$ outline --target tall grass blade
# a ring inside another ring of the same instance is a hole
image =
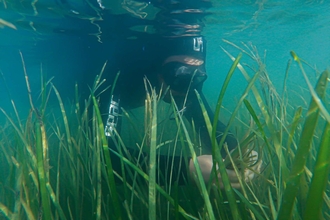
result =
[[[288,139],[287,144],[287,154],[289,155],[291,151],[291,143],[293,143],[294,135],[301,119],[302,113],[302,107],[298,107],[298,108],[295,113],[293,119],[292,123],[291,124],[291,128],[290,130]]]
[[[119,202],[117,190],[114,177],[112,165],[109,151],[107,139],[104,132],[104,128],[100,111],[98,107],[98,104],[96,99],[94,95],[93,94],[92,99],[96,115],[99,133],[101,136],[103,151],[103,155],[104,155],[107,168],[107,176],[110,187],[110,191],[113,203],[116,219],[122,219],[121,208],[121,206]]]
[[[22,206],[23,206],[25,213],[26,213],[27,219],[32,220],[36,220],[37,218],[35,217],[33,212],[31,208],[35,208],[33,207],[31,207],[28,203],[27,204],[21,196],[21,201],[20,201]],[[40,216],[42,215],[41,213]]]
[[[138,167],[126,158],[121,155],[115,151],[114,151],[110,149],[114,154],[122,159],[124,163],[125,163],[128,165],[142,177],[147,181],[149,182],[149,176],[145,173]],[[160,186],[156,183],[155,186],[158,192],[162,195],[174,206],[175,206],[175,202],[173,198]],[[192,216],[188,213],[179,205],[178,206],[178,210],[181,215],[186,219],[193,219],[197,220],[198,219]]]
[[[222,87],[216,104],[216,108],[214,114],[213,126],[211,138],[212,142],[212,146],[215,146],[216,138],[216,134],[217,126],[219,119],[220,111],[223,99],[227,88],[229,84],[231,78],[238,64],[241,59],[242,55],[242,53],[240,53],[236,58],[233,63],[226,77]]]
[[[330,123],[327,123],[324,130],[321,142],[316,161],[312,179],[310,187],[307,198],[306,209],[304,215],[304,219],[314,219],[312,218],[322,219],[323,196],[327,186],[329,173],[330,169]],[[328,71],[326,71],[327,76],[330,76]]]
[[[96,158],[96,168],[96,204],[96,220],[100,220],[101,218],[102,204],[102,187],[101,168],[102,164],[101,163],[101,157],[100,142],[99,138],[97,138],[97,142],[96,143],[93,147],[95,148]],[[101,137],[100,132],[104,132],[102,131],[104,130],[96,129],[96,135],[97,137]],[[96,125],[98,122],[95,121]]]
[[[66,220],[65,214],[64,213],[58,200],[57,195],[56,196],[49,182],[47,184],[46,182],[46,187],[49,193],[51,199],[53,203],[59,214],[60,219],[65,220]]]
[[[229,120],[226,130],[225,130],[221,139],[218,146],[216,142],[215,144],[212,148],[213,154],[215,158],[216,163],[219,165],[219,171],[223,182],[224,188],[228,198],[229,203],[233,216],[234,219],[241,219],[234,194],[227,173],[226,168],[220,153],[221,148],[224,144],[225,138],[229,131],[229,128],[233,121],[240,107],[248,93],[254,85],[254,84],[260,73],[261,72],[257,72],[249,81],[249,83],[240,99]],[[239,63],[239,62],[235,63],[235,60],[237,60],[240,56],[234,60],[233,70],[229,71],[232,72],[235,68]],[[200,103],[204,113],[205,111],[205,107],[203,107],[203,102],[202,104],[201,100],[199,96]],[[208,122],[206,117],[206,119],[205,118],[207,124]],[[215,117],[216,120],[219,117]],[[215,129],[217,128],[212,128]]]
[[[274,200],[272,196],[272,194],[270,188],[268,188],[268,193],[270,210],[272,215],[272,219],[277,219],[277,215],[278,215],[277,211],[275,207]]]
[[[314,101],[319,108],[321,112],[324,116],[328,123],[330,123],[330,115],[328,111],[327,111],[320,98],[317,92],[317,91],[314,90],[302,66],[302,64],[300,58],[296,55],[294,51],[291,51],[291,54],[296,62],[298,62],[299,66],[307,84],[310,91],[313,99],[314,99]],[[328,72],[328,70],[326,70],[321,74],[324,74],[324,72]]]
[[[62,99],[58,91],[54,85],[52,85],[52,89],[53,88],[58,99],[61,111],[64,124],[65,128],[67,141],[68,147],[68,149],[70,150],[70,154],[72,151],[71,134],[70,135],[69,123],[65,109]]]
[[[212,154],[215,155],[213,159],[213,160],[218,162],[219,166],[220,173],[224,175],[225,176],[222,176],[224,184],[225,186],[225,182],[229,182],[226,170],[221,158],[220,157],[220,151],[219,146],[217,142],[216,135],[218,120],[219,118],[222,101],[231,78],[242,56],[241,52],[234,61],[228,73],[224,82],[218,98],[214,115],[213,124],[211,124],[210,120],[204,105],[200,96],[196,90],[196,94],[200,103],[206,124],[206,126],[210,135],[212,148]],[[236,201],[231,190],[230,189],[231,187],[229,183],[229,188],[225,187],[227,195],[230,201],[229,203],[235,219],[239,217],[238,210],[236,205]],[[223,134],[223,138],[225,138],[227,134]],[[215,171],[215,165],[214,168],[215,173],[219,171]],[[222,169],[223,172],[221,172]]]
[[[217,177],[218,172],[220,173],[222,181],[226,194],[228,198],[230,208],[234,219],[241,219],[238,209],[234,193],[233,192],[228,176],[225,165],[221,156],[220,149],[220,144],[219,146],[217,142],[214,142],[214,146],[212,146],[213,163],[213,174],[214,172],[213,178],[215,177],[215,180],[218,186],[220,186],[219,180]],[[196,90],[196,94],[203,112],[204,118],[210,135],[212,130],[209,128],[213,129],[208,115],[204,105],[200,96]],[[228,133],[228,129],[224,132],[222,140],[223,139],[224,139]],[[218,164],[218,170],[216,170],[216,164]],[[203,181],[203,179],[198,178],[199,181]],[[210,181],[212,182],[212,178],[210,178],[211,180]],[[223,140],[222,142],[221,144],[223,144]]]
[[[264,130],[262,125],[251,104],[250,103],[247,99],[244,99],[244,103],[250,114],[257,126],[261,135],[267,146],[270,152],[271,147],[267,138],[266,133]]]
[[[238,196],[242,201],[253,213],[258,220],[263,220],[265,219],[253,205],[246,197],[237,190],[235,189],[233,189]]]
[[[219,169],[221,176],[223,179],[224,186],[232,211],[234,215],[234,219],[239,219],[239,211],[234,209],[237,209],[235,208],[236,202],[233,201],[234,197],[233,195],[229,195],[232,193],[232,188],[225,169],[225,165],[223,161],[224,160],[220,160],[219,154],[215,156],[219,165]],[[235,118],[240,107],[248,94],[253,87],[256,80],[259,76],[260,72],[256,72],[254,76],[252,77],[237,104],[230,118],[226,129],[224,132],[222,139],[220,140],[219,147],[223,146],[224,144],[225,138],[229,131],[229,128],[233,122]],[[225,178],[222,177],[226,176],[225,177]]]
[[[174,107],[175,107],[175,112],[174,110],[175,117],[178,117],[183,131],[185,135],[186,139],[191,155],[194,166],[196,170],[197,178],[199,185],[201,189],[203,198],[206,205],[206,209],[210,219],[215,219],[214,213],[211,205],[210,200],[205,184],[200,167],[198,162],[196,153],[188,131],[185,125],[182,117],[177,106],[173,97],[171,95],[171,102]],[[202,111],[205,112],[207,111]]]
[[[16,124],[5,111],[1,108],[0,109],[1,113],[2,112],[13,127],[17,134],[20,138],[20,139],[23,143],[27,150],[31,158],[32,163],[33,167],[33,168],[37,167],[37,159],[34,153],[30,143],[29,143],[25,137],[25,134],[18,128]]]
[[[2,214],[3,212],[3,214],[6,218],[10,220],[11,219],[13,219],[13,214],[9,209],[9,208],[2,203],[0,201],[0,210]]]
[[[318,105],[315,100],[315,98],[312,98],[307,114],[307,115],[303,129],[299,142],[298,148],[296,154],[292,167],[290,174],[286,182],[286,188],[283,195],[280,209],[278,217],[278,220],[284,220],[291,219],[293,212],[295,199],[297,195],[299,188],[301,177],[304,172],[304,168],[308,157],[311,146],[311,143],[317,123],[320,110]],[[315,89],[316,95],[322,99],[325,95],[328,78],[328,72],[324,71],[320,77],[318,81]]]
[[[148,105],[146,105],[151,107],[151,120],[150,135],[150,139],[149,172],[149,219],[152,220],[156,219],[156,166],[157,168],[156,161],[157,137],[157,108],[156,93],[152,88],[152,93],[150,98],[149,92],[147,95],[149,100],[149,104]]]
[[[36,144],[37,164],[38,173],[40,192],[41,196],[42,208],[42,214],[44,219],[52,219],[51,212],[49,196],[46,185],[47,181],[46,173],[45,172],[44,162],[47,159],[43,157],[43,150],[42,141],[41,130],[42,122],[37,121],[36,124],[35,130],[36,134]]]
[[[258,90],[255,86],[252,86],[252,91],[259,107],[264,117],[265,122],[270,134],[271,134],[276,153],[280,163],[280,170],[281,174],[280,179],[278,182],[281,183],[281,178],[285,180],[288,175],[288,171],[285,158],[284,157],[282,151],[282,145],[277,134],[276,127],[272,120],[270,116],[271,116],[267,110],[267,106],[263,100]],[[239,63],[237,66],[247,81],[250,81],[250,77],[242,65]],[[230,53],[223,48],[222,48],[227,55],[234,61],[235,59]],[[260,66],[260,70],[258,71],[264,71],[265,66]],[[234,45],[233,44],[227,41],[224,42],[226,42],[232,45]],[[278,188],[279,187],[281,186],[277,184]],[[236,44],[235,47],[237,47]]]

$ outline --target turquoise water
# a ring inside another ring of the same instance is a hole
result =
[[[1,107],[9,109],[11,98],[23,109],[28,105],[27,93],[19,51],[22,52],[32,88],[33,95],[37,97],[40,91],[40,75],[41,69],[48,79],[54,77],[53,82],[68,98],[73,92],[73,85],[75,81],[86,83],[83,79],[98,74],[105,60],[111,60],[111,49],[113,45],[111,30],[98,27],[97,22],[101,18],[111,26],[113,21],[107,19],[106,13],[98,14],[82,1],[65,2],[55,1],[11,1],[1,0],[0,5],[0,17],[1,21],[0,38],[0,69],[3,76],[0,87]],[[328,1],[262,1],[258,1],[215,1],[212,8],[207,9],[208,14],[205,18],[205,26],[202,33],[208,41],[207,60],[207,72],[209,76],[205,83],[204,90],[212,105],[214,104],[223,80],[232,62],[219,46],[222,46],[236,57],[239,51],[221,40],[225,39],[242,47],[242,43],[255,45],[262,58],[266,50],[265,62],[272,82],[281,90],[287,63],[291,57],[289,52],[293,50],[311,65],[321,71],[329,66],[330,60],[330,16],[329,11],[330,5]],[[224,104],[230,109],[234,105],[233,100],[240,95],[246,84],[241,74],[237,72],[228,90],[228,94]],[[307,87],[296,65],[292,64],[289,80],[293,86]],[[307,70],[311,80],[315,80],[316,73],[311,69]],[[242,61],[256,66],[245,54]]]
[[[322,71],[330,65],[330,31],[329,27],[330,21],[330,15],[328,11],[330,8],[329,2],[325,1],[244,1],[245,3],[237,4],[238,1],[231,1],[231,3],[224,3],[216,8],[217,13],[214,17],[215,22],[207,26],[205,32],[209,39],[208,64],[210,79],[206,84],[205,91],[211,95],[213,91],[217,90],[218,86],[215,82],[224,80],[222,74],[228,71],[231,62],[219,47],[222,46],[236,57],[239,51],[223,42],[222,39],[228,40],[242,47],[241,41],[246,44],[252,43],[257,48],[261,57],[266,53],[266,57],[264,61],[272,82],[279,91],[282,91],[285,72],[288,60],[291,59],[290,52],[292,49],[303,59],[318,70]],[[298,90],[297,86],[307,88],[302,75],[294,62],[291,66],[289,74],[289,89],[294,90]],[[239,72],[232,82],[233,84],[229,89],[230,97],[237,95],[237,90],[245,85],[245,81]],[[315,72],[311,69],[306,68],[311,81],[315,82]],[[244,56],[242,62],[252,63],[248,57]],[[230,105],[230,99],[227,104]]]
[[[97,24],[102,22],[110,27],[115,24],[104,15],[98,14],[90,7],[86,7],[87,1],[76,1],[68,3],[64,0],[60,1],[8,1],[0,0],[0,69],[1,73],[0,86],[0,106],[14,118],[10,100],[14,101],[22,119],[27,115],[30,108],[20,52],[23,56],[35,104],[39,103],[40,83],[41,75],[51,80],[59,90],[65,103],[69,103],[74,95],[74,83],[78,82],[81,89],[81,96],[87,96],[89,92],[88,85],[92,84],[95,75],[99,73],[105,61],[113,58],[113,43],[112,38],[115,33],[111,28],[101,28]],[[314,83],[320,71],[330,66],[330,16],[329,11],[330,5],[329,1],[281,1],[224,1],[214,2],[214,6],[208,9],[209,15],[205,16],[205,25],[203,33],[208,42],[207,59],[207,71],[209,76],[203,89],[212,106],[214,106],[219,91],[232,62],[221,48],[225,49],[235,57],[240,51],[222,40],[225,39],[245,49],[242,43],[256,47],[265,64],[271,79],[277,90],[281,94],[286,66],[291,57],[289,51],[294,50],[302,59],[307,61],[312,68],[304,65],[309,79]],[[289,103],[295,107],[301,104],[306,107],[310,98],[305,81],[297,64],[292,61],[288,81],[288,92],[297,98]],[[236,71],[225,96],[224,105],[230,112],[235,106],[247,84],[241,73]],[[52,92],[47,109],[60,114],[58,101]],[[248,69],[248,65],[257,69],[257,64],[244,53],[242,61],[251,76],[254,71]],[[5,166],[1,166],[1,176],[7,178],[9,171]],[[224,121],[228,120],[230,114],[222,112],[221,116]],[[3,142],[7,144],[12,136],[8,136]],[[66,167],[64,167],[61,172],[66,176]],[[0,123],[4,120],[4,116],[0,114]],[[128,136],[135,138],[128,130]],[[135,114],[139,118],[143,124],[142,118]],[[133,139],[133,146],[137,146]],[[136,25],[136,30],[141,26]],[[142,109],[140,115],[144,113]]]

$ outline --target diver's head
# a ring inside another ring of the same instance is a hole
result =
[[[188,90],[192,90],[197,89],[202,86],[203,82],[205,81],[207,77],[205,69],[205,65],[204,60],[195,57],[184,55],[175,55],[169,57],[164,61],[162,65],[162,69],[161,73],[163,81],[166,85],[170,86],[170,89],[178,93],[187,94]]]

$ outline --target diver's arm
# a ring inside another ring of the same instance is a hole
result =
[[[213,167],[213,160],[212,155],[202,155],[197,157],[197,161],[201,170],[204,182],[207,183],[212,180],[212,183],[216,183],[215,179],[211,180],[211,175]],[[241,179],[245,181],[243,182],[248,182],[252,180],[255,176],[255,173],[260,173],[260,170],[262,162],[260,159],[259,161],[255,163],[255,165],[249,168],[244,170],[244,173],[241,173],[240,178]],[[236,173],[235,170],[231,169],[226,169],[227,174],[232,187],[237,189],[241,188],[241,183],[239,182],[239,178]],[[190,159],[189,164],[189,173],[191,178],[195,180],[196,174],[196,168],[194,164],[192,159]],[[255,151],[251,151],[250,156],[251,160],[255,161],[258,160],[258,153]],[[220,186],[222,189],[224,186],[222,180],[221,174],[217,174],[219,175],[217,176],[219,180]]]
[[[195,124],[196,130],[199,134],[202,141],[204,145],[203,150],[203,155],[197,156],[197,161],[201,170],[202,176],[205,183],[209,183],[213,167],[213,159],[211,141],[210,136],[207,129],[202,110],[196,96],[191,94],[187,105],[186,116],[191,121],[192,118]],[[244,169],[244,175],[241,176],[245,182],[251,181],[254,177],[256,172],[260,172],[261,162],[261,160],[249,169]],[[237,188],[241,187],[239,180],[239,178],[236,173],[233,169],[226,169],[227,174],[232,187]],[[227,145],[230,152],[237,147],[238,143],[237,139],[233,134],[229,132],[226,136],[224,141]],[[227,126],[220,121],[218,121],[217,130],[217,134],[216,141],[219,143],[222,138]],[[199,93],[205,106],[207,112],[210,119],[212,123],[214,119],[214,114],[207,102],[203,94],[200,89]],[[189,159],[189,173],[192,178],[196,175],[196,168],[192,159]],[[258,153],[255,151],[251,151],[250,156],[251,160],[258,160]],[[227,154],[224,148],[222,146],[221,154],[222,158],[225,158]],[[223,188],[223,184],[221,175],[219,173],[217,177],[219,179],[220,187]],[[213,179],[212,182],[216,182]]]

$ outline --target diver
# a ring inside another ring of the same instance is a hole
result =
[[[112,82],[116,81],[112,96],[102,98],[101,105],[104,100],[110,100],[103,112],[106,114],[105,121],[105,133],[109,138],[114,134],[114,130],[120,131],[121,117],[121,108],[130,109],[143,106],[146,93],[145,89],[144,78],[147,78],[151,85],[159,89],[168,87],[178,107],[189,122],[193,121],[195,129],[203,144],[203,153],[198,158],[205,183],[209,181],[213,163],[211,141],[206,126],[202,110],[194,91],[197,90],[201,97],[211,121],[213,121],[214,114],[202,92],[203,84],[207,77],[206,70],[206,40],[201,34],[203,26],[202,18],[206,15],[205,10],[210,6],[210,2],[206,1],[165,0],[160,1],[131,1],[130,10],[126,9],[132,13],[134,18],[130,22],[129,15],[118,16],[118,22],[132,27],[122,29],[121,34],[116,43],[113,61],[116,65],[112,73],[108,73],[107,78]],[[196,171],[191,159],[187,165],[179,158],[172,159],[182,167],[179,179],[186,172],[193,176]],[[238,142],[234,134],[228,133],[224,139],[230,152],[237,147]],[[217,142],[220,141],[227,126],[219,121],[217,127]],[[233,187],[239,188],[238,179],[234,171],[227,169]],[[140,19],[144,30],[153,29],[152,35],[147,31],[138,32],[131,31]],[[147,10],[148,6],[157,7],[158,11],[151,21],[145,18],[151,12]],[[254,175],[253,171],[245,170],[245,178],[252,179]],[[221,154],[222,158],[226,158],[226,150],[222,147]],[[114,164],[119,164],[119,158],[113,155]],[[133,37],[122,37],[129,32]],[[170,102],[169,96],[165,96],[164,101]],[[159,167],[166,166],[163,160]],[[257,153],[253,151],[252,156],[257,157]],[[115,78],[118,71],[120,71],[118,79]]]

